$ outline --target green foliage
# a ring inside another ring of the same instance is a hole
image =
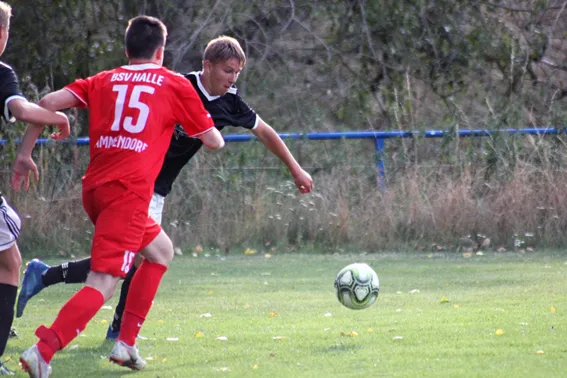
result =
[[[454,241],[478,225],[494,232],[493,239],[508,245],[514,232],[543,230],[539,241],[557,245],[566,242],[554,213],[536,214],[527,206],[554,208],[561,197],[562,167],[565,161],[564,137],[527,137],[496,134],[489,138],[462,139],[457,136],[458,129],[502,129],[532,126],[564,126],[567,115],[561,100],[567,93],[561,41],[566,27],[561,8],[555,2],[450,0],[318,1],[249,1],[114,0],[108,1],[13,1],[14,14],[9,45],[3,59],[18,71],[25,93],[36,102],[45,92],[60,88],[73,80],[126,62],[121,39],[128,19],[142,13],[163,18],[169,30],[165,65],[179,71],[199,70],[205,43],[223,33],[239,38],[249,59],[238,83],[240,93],[275,130],[299,132],[339,130],[450,130],[442,141],[420,138],[387,141],[385,157],[389,192],[377,193],[374,145],[362,141],[288,142],[296,158],[314,175],[317,192],[307,199],[297,196],[288,171],[257,142],[228,147],[217,155],[202,153],[187,167],[168,202],[165,226],[178,243],[197,242],[230,247],[247,243],[294,245],[310,243],[335,247],[345,242],[376,248],[400,243]],[[62,228],[52,227],[33,216],[21,238],[30,245],[70,253],[88,243],[89,223],[80,221],[80,179],[88,160],[86,149],[60,145],[36,150],[42,176],[30,195],[11,196],[24,214],[43,214]],[[510,213],[491,214],[492,208],[504,209],[506,198],[543,192],[547,194],[536,202],[516,203]],[[3,187],[7,189],[15,144],[9,143],[2,149]],[[87,135],[87,113],[73,111],[73,137]],[[11,141],[21,135],[24,125],[3,127],[1,136]],[[445,203],[450,203],[453,214],[445,214]],[[520,181],[523,174],[532,180]]]

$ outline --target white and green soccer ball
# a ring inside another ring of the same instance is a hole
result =
[[[340,303],[351,309],[357,310],[364,309],[372,305],[377,299],[379,292],[379,281],[377,273],[368,265],[364,263],[354,263],[345,267],[338,272],[334,285],[336,289],[337,297]]]

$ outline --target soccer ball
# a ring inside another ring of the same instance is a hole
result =
[[[338,272],[334,285],[336,289],[338,301],[342,304],[351,309],[358,310],[366,308],[373,304],[377,298],[379,293],[379,281],[378,276],[374,270],[368,265],[364,263],[354,263],[345,267]]]

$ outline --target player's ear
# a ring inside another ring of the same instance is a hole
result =
[[[204,71],[208,72],[212,70],[212,66],[213,66],[212,62],[208,60],[204,60],[203,63],[203,71]]]
[[[158,61],[163,63],[164,54],[165,48],[165,46],[159,46],[155,52],[155,59]]]

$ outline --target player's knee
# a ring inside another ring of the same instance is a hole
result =
[[[88,276],[86,281],[86,285],[91,287],[99,291],[103,296],[105,302],[113,296],[115,292],[118,282],[121,278],[108,274],[99,272],[91,271]]]
[[[151,262],[161,264],[167,266],[172,261],[174,253],[173,249],[173,245],[169,237],[162,231],[144,250],[142,254],[146,258]]]

